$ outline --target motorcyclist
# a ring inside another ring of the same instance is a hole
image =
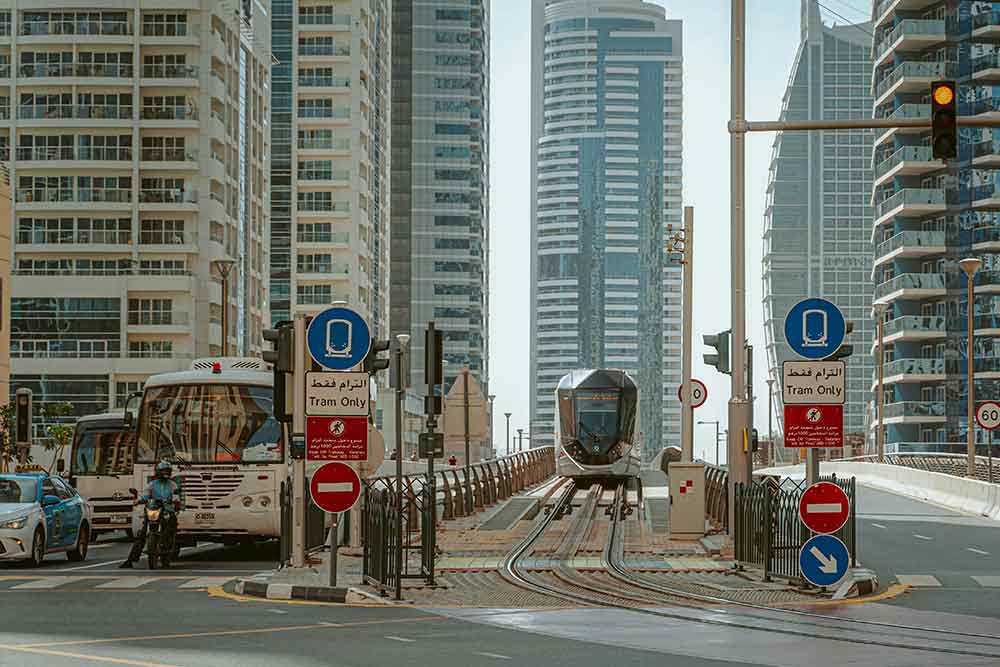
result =
[[[134,505],[145,504],[151,501],[158,501],[165,511],[165,520],[174,524],[171,529],[176,530],[176,513],[180,511],[183,505],[183,494],[180,486],[172,477],[172,467],[169,461],[162,460],[155,468],[155,476],[146,487],[142,496],[136,499]],[[146,542],[148,525],[144,515],[142,528],[136,535],[131,549],[126,560],[118,567],[123,568],[133,568],[133,563],[139,560]]]

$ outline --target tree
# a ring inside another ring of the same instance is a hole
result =
[[[14,408],[13,403],[8,403],[0,406],[0,472],[8,472],[10,465],[17,458],[17,453],[13,435],[14,427]]]
[[[63,423],[56,423],[46,426],[47,439],[42,444],[46,451],[57,450],[49,467],[48,473],[51,474],[56,462],[62,458],[65,448],[70,444],[74,431],[74,425]],[[72,415],[74,411],[73,404],[66,402],[46,404],[41,410],[41,416],[46,419],[62,418]]]

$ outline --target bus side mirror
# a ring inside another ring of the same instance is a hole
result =
[[[142,392],[134,392],[128,396],[124,406],[123,425],[126,430],[133,430],[135,426],[136,417],[138,413],[140,403],[142,396]]]
[[[127,430],[132,430],[134,427],[134,420],[131,412],[125,411],[123,418],[123,427]]]

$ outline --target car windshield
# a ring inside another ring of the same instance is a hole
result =
[[[147,388],[141,404],[138,428],[138,461],[150,464],[163,458],[192,463],[257,463],[282,461],[281,427],[272,417],[272,392],[270,388],[250,385],[190,384]]]
[[[33,479],[12,477],[0,477],[0,503],[28,503],[37,501],[37,481]]]
[[[135,450],[135,441],[134,432],[123,430],[120,423],[97,422],[78,424],[74,437],[71,465],[71,473],[76,476],[111,475],[131,474]]]

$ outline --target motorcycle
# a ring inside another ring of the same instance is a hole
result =
[[[168,508],[160,501],[152,500],[146,505],[145,514],[147,529],[147,537],[146,548],[148,569],[157,569],[158,564],[164,568],[168,568],[171,561],[175,559],[179,550],[176,545],[177,513],[176,508]]]

